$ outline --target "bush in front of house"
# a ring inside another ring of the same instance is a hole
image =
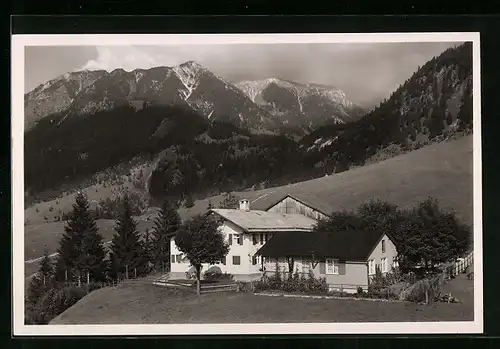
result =
[[[276,271],[272,276],[263,276],[259,281],[255,282],[254,287],[255,292],[270,291],[277,291],[289,293],[299,293],[319,295],[319,294],[326,295],[328,292],[328,285],[325,278],[315,278],[314,274],[310,271],[307,277],[303,274],[299,274],[297,269],[295,273],[282,276],[280,272]]]
[[[204,279],[204,280],[211,281],[232,281],[234,277],[232,274],[226,272],[222,273],[221,271],[213,270],[208,269],[203,275]]]

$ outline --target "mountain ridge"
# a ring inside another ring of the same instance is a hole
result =
[[[71,93],[65,92],[63,83],[68,80],[59,77],[40,85],[25,95],[26,120],[29,120],[25,129],[31,128],[41,119],[53,113],[66,112],[68,117],[90,114],[126,105],[139,105],[143,103],[166,105],[178,105],[191,108],[208,119],[231,122],[239,127],[243,127],[260,132],[266,131],[277,132],[284,120],[272,108],[260,105],[251,100],[248,95],[235,84],[231,83],[194,61],[188,61],[173,67],[162,66],[145,69],[136,69],[129,71],[119,68],[109,71],[91,71],[87,70],[63,74],[62,76],[86,77],[91,75],[80,88]],[[329,104],[330,109],[335,110],[335,104],[344,104],[338,106],[337,116],[332,115],[331,119],[337,122],[351,122],[351,110],[343,105],[353,106],[342,91],[336,89],[342,98],[338,102],[326,95],[310,97],[316,101]],[[298,125],[298,130],[305,124],[309,129],[319,126],[314,119],[308,119],[303,112],[289,111],[285,124]],[[54,85],[61,85],[62,91],[54,97],[47,96],[47,89]],[[353,113],[357,117],[360,112],[354,109]],[[41,98],[44,102],[43,107],[39,106]]]

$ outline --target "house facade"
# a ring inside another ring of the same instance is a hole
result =
[[[397,256],[396,246],[391,238],[385,234],[374,238],[372,232],[353,232],[349,231],[330,233],[317,232],[308,234],[293,234],[277,236],[256,253],[261,256],[265,273],[272,275],[278,267],[280,272],[289,272],[289,261],[293,259],[293,270],[305,274],[311,273],[317,278],[324,277],[329,285],[330,290],[337,290],[355,294],[359,286],[366,291],[371,277],[375,275],[377,266],[384,275],[392,270]]]
[[[289,272],[289,258],[293,258],[294,271],[308,275],[311,270],[315,277],[325,277],[331,289],[341,289],[347,292],[356,292],[358,287],[367,289],[370,277],[374,276],[377,267],[384,273],[390,272],[394,266],[397,255],[396,247],[392,239],[386,234],[378,235],[372,232],[337,232],[331,233],[311,232],[319,220],[328,218],[325,209],[318,209],[298,198],[287,195],[279,201],[270,204],[262,210],[251,210],[249,200],[241,200],[239,209],[213,209],[209,212],[222,218],[219,228],[229,246],[229,252],[224,260],[214,265],[224,273],[231,273],[236,280],[246,281],[258,279],[265,273],[273,273],[277,266],[281,272]],[[185,278],[187,273],[191,268],[190,263],[178,249],[172,237],[171,242],[171,278]],[[213,265],[203,264],[202,274]]]
[[[248,200],[241,200],[239,209],[214,209],[209,212],[222,218],[219,228],[229,246],[229,251],[225,259],[219,263],[211,265],[206,263],[202,265],[202,274],[212,266],[216,266],[224,273],[231,273],[236,280],[246,281],[261,278],[262,261],[256,253],[276,232],[298,231],[305,232],[311,231],[317,221],[298,214],[285,214],[255,210],[250,210]],[[171,263],[170,278],[186,278],[186,273],[191,269],[190,263],[181,251],[176,247],[174,237],[170,242]]]

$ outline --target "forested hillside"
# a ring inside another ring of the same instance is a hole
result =
[[[415,149],[432,142],[436,142],[470,132],[472,125],[472,45],[467,43],[456,48],[451,48],[428,62],[410,77],[393,93],[376,108],[360,120],[344,124],[334,124],[323,126],[298,141],[284,134],[256,134],[230,123],[208,119],[189,108],[145,103],[115,108],[77,117],[69,117],[63,112],[42,118],[35,127],[25,133],[25,156],[26,186],[30,202],[43,200],[59,191],[62,183],[81,183],[98,172],[134,159],[138,162],[152,164],[148,175],[144,176],[142,185],[153,199],[169,196],[178,198],[201,197],[223,191],[255,189],[301,181],[342,171]]]

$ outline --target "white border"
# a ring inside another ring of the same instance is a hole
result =
[[[480,61],[479,33],[475,32],[455,33],[392,33],[280,34],[150,34],[90,35],[12,35],[12,42],[12,218],[13,232],[13,335],[148,335],[271,334],[434,334],[483,333],[482,228],[481,138]],[[402,42],[464,42],[473,41],[473,148],[474,168],[473,172],[474,202],[474,309],[474,321],[462,322],[324,323],[308,323],[286,324],[282,323],[262,324],[179,324],[153,325],[24,325],[24,233],[24,147],[23,143],[24,131],[24,53],[24,47],[27,46],[140,45],[235,44],[264,43],[268,44],[287,43],[379,43]]]

